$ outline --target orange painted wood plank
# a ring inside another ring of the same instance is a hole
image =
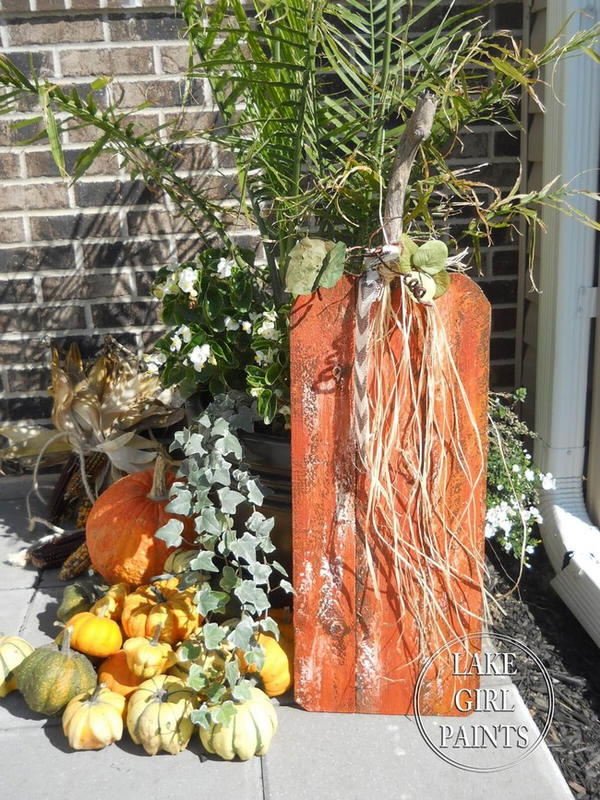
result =
[[[424,334],[427,310],[407,299],[411,323],[409,367],[399,386],[395,368],[402,358],[403,337],[396,327],[389,330],[388,349],[380,375],[385,396],[404,398],[389,408],[400,416],[395,442],[385,435],[381,439],[391,447],[397,519],[406,558],[425,570],[439,608],[445,609],[449,624],[435,632],[435,623],[424,614],[425,631],[416,622],[423,594],[410,566],[402,565],[400,593],[389,542],[390,534],[378,517],[378,536],[365,510],[369,476],[356,469],[351,432],[352,409],[350,381],[352,368],[355,293],[351,279],[296,303],[292,319],[292,416],[294,567],[296,590],[296,698],[306,709],[410,714],[414,687],[424,656],[453,634],[480,631],[481,598],[476,574],[483,557],[485,498],[485,449],[487,442],[487,402],[490,307],[477,285],[463,275],[455,275],[447,293],[434,304],[437,322],[442,325],[462,386],[457,403],[451,400],[457,390],[456,375],[448,368],[433,395],[417,391],[417,415],[432,409],[446,421],[440,425],[429,457],[438,491],[428,532],[456,576],[444,584],[442,572],[417,559],[414,548],[427,549],[413,523],[420,495],[406,469],[406,459],[418,453],[421,442],[407,439],[415,409],[407,387],[419,384],[423,357],[432,359],[431,343]],[[427,673],[420,701],[423,713],[458,713],[453,701],[456,688],[478,686],[477,676],[453,677],[449,657]],[[449,592],[462,603],[462,611],[454,613],[448,599]],[[461,452],[451,446],[452,435],[460,432]],[[392,307],[400,311],[401,292],[393,292]],[[444,528],[459,528],[459,535],[453,539]],[[373,571],[380,591],[376,595],[371,576]],[[469,465],[467,479],[458,462]],[[374,391],[374,374],[370,375],[370,393]],[[470,650],[479,651],[478,640]]]
[[[298,299],[293,307],[291,322],[292,495],[293,539],[295,658],[295,698],[308,711],[355,711],[355,515],[354,510],[355,488],[354,450],[351,429],[351,400],[355,282],[344,277],[335,288]]]

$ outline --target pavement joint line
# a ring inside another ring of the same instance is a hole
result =
[[[19,629],[18,635],[21,636],[24,631],[27,624],[30,618],[32,612],[33,602],[39,590],[37,582],[32,588],[32,593],[29,600],[25,614]],[[39,579],[39,572],[38,577]]]

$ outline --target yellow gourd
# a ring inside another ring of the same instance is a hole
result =
[[[269,697],[274,697],[283,694],[291,687],[293,680],[293,665],[294,661],[293,648],[293,642],[281,637],[279,643],[272,635],[260,633],[257,637],[258,642],[263,648],[265,655],[264,665],[258,672],[263,684],[264,690]],[[240,665],[243,671],[253,673],[257,671],[256,666],[247,664],[242,654],[240,652]]]
[[[196,704],[195,693],[178,678],[168,675],[160,675],[146,681],[130,696],[127,713],[127,728],[134,743],[140,744],[149,755],[155,755],[160,749],[172,754],[176,754],[186,748],[193,732],[194,726],[188,717]]]
[[[175,654],[170,644],[160,641],[159,639],[162,625],[158,624],[155,629],[153,638],[150,640],[144,637],[136,637],[126,640],[123,646],[127,661],[127,665],[134,675],[147,679],[163,673],[175,663],[176,659]]]
[[[246,761],[254,755],[262,756],[267,752],[278,725],[277,715],[270,700],[261,690],[252,687],[250,700],[234,704],[235,716],[226,726],[220,723],[212,724],[208,729],[200,728],[199,733],[202,744],[208,753],[215,754],[226,760],[231,760],[236,757]],[[224,699],[230,699],[226,695]]]
[[[14,672],[15,668],[19,666],[35,649],[25,640],[17,636],[0,638],[0,698],[4,697],[17,688],[16,678]]]
[[[117,583],[110,587],[107,592],[92,605],[89,611],[95,615],[108,618],[117,621],[121,619],[122,612],[125,599],[131,589],[127,583]]]
[[[119,694],[111,691],[103,683],[99,683],[94,691],[81,694],[73,698],[67,705],[63,713],[62,722],[63,731],[68,740],[71,747],[76,750],[96,750],[101,749],[121,739],[123,731],[123,716],[125,705],[125,698]]]

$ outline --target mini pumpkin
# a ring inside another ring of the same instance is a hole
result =
[[[53,646],[42,647],[35,650],[16,668],[17,687],[31,710],[50,716],[58,712],[75,696],[94,688],[97,681],[93,666],[86,656],[72,651],[70,645],[72,629],[67,627],[64,633],[60,650]]]
[[[197,629],[201,621],[196,608],[194,600],[196,589],[191,587],[181,592],[178,588],[178,578],[173,578],[140,587],[125,599],[121,623],[124,631],[128,637],[151,637],[157,626],[161,624],[160,641],[173,645],[181,641]]]
[[[90,612],[83,612],[72,617],[69,621],[69,625],[72,629],[72,639],[71,643],[73,648],[87,655],[94,657],[105,658],[121,649],[123,638],[121,630],[117,622],[104,616],[99,616]]]
[[[60,604],[56,612],[56,616],[59,621],[65,623],[73,616],[78,613],[89,610],[94,600],[94,591],[89,587],[81,583],[73,583],[65,587]]]
[[[99,683],[93,691],[80,694],[69,701],[63,713],[62,722],[63,731],[71,747],[76,750],[96,750],[101,749],[121,739],[123,732],[123,715],[125,707],[125,698],[121,695],[110,690],[103,683]]]
[[[183,523],[184,535],[194,536],[194,523],[192,519],[169,513],[165,509],[169,502],[169,488],[175,479],[174,473],[169,473],[167,460],[159,454],[153,469],[136,472],[122,478],[109,486],[94,503],[86,522],[86,540],[92,565],[97,572],[111,584],[123,582],[136,586],[146,583],[153,577],[162,574],[169,549],[164,541],[155,537],[155,532],[169,520],[175,518]]]
[[[0,637],[0,698],[4,697],[17,688],[17,684],[15,674],[15,670],[35,649],[25,640],[20,637]]]
[[[186,748],[193,732],[194,726],[189,718],[195,704],[195,693],[176,677],[168,675],[158,675],[142,683],[129,699],[127,715],[127,727],[134,743],[140,744],[149,755],[155,755],[160,749],[172,754],[176,754]]]
[[[105,616],[118,622],[121,618],[124,602],[126,597],[130,591],[129,585],[125,583],[117,583],[110,587],[107,592],[94,603],[89,609],[90,612],[98,616]]]
[[[264,650],[265,658],[263,666],[258,672],[266,694],[270,697],[280,696],[291,687],[293,681],[294,645],[282,636],[279,642],[270,634],[258,633],[257,640]],[[250,673],[257,671],[255,666],[247,664],[242,654],[240,652],[240,665],[243,670]]]
[[[123,649],[126,654],[127,664],[134,675],[147,679],[163,673],[176,662],[175,654],[170,644],[159,641],[161,625],[157,625],[152,639],[141,637],[130,638],[124,644]]]
[[[277,715],[269,698],[259,689],[251,688],[251,699],[235,704],[235,717],[226,725],[219,723],[211,723],[208,729],[200,728],[199,733],[202,744],[208,753],[215,754],[226,760],[231,760],[236,757],[244,761],[249,759],[254,755],[262,756],[267,752],[278,725]],[[229,699],[226,694],[224,700]]]
[[[178,548],[169,554],[164,564],[164,572],[174,575],[178,575],[184,572],[192,561],[197,557],[199,551],[195,549]]]
[[[98,668],[98,680],[106,684],[109,689],[127,698],[137,689],[144,679],[134,674],[130,669],[127,662],[127,657],[124,650],[120,650],[110,656],[102,662]]]

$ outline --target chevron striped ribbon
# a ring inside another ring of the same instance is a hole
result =
[[[368,373],[370,314],[372,304],[379,299],[383,286],[382,278],[377,270],[370,268],[359,279],[355,320],[355,355],[353,375],[353,417],[355,438],[359,461],[364,462],[364,451],[369,432]]]

